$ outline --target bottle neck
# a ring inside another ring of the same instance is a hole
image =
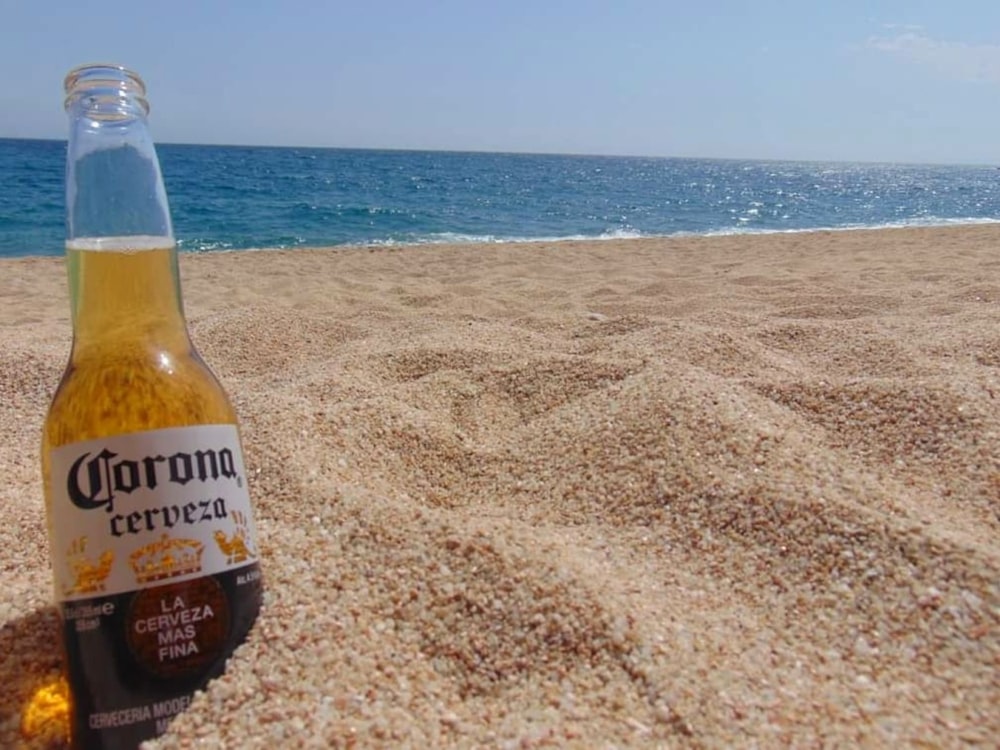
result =
[[[98,242],[71,242],[67,244],[67,259],[74,333],[74,360],[98,352],[104,357],[110,352],[134,353],[137,349],[152,352],[183,352],[190,346],[182,305],[176,251],[170,238],[159,237],[127,237],[102,240]]]
[[[166,193],[155,148],[147,124],[148,105],[142,80],[135,74],[119,66],[95,65],[76,69],[67,76],[65,106],[70,122],[67,156],[66,183],[67,240],[144,236],[173,237]]]
[[[72,70],[65,80],[65,107],[70,119],[66,174],[67,258],[74,330],[74,359],[99,351],[103,356],[127,350],[132,358],[137,349],[160,351],[189,346],[181,303],[176,253],[166,194],[158,160],[146,120],[149,109],[143,81],[134,73],[115,65],[92,65]]]

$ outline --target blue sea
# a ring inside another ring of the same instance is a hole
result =
[[[995,166],[952,166],[408,151],[179,145],[163,144],[157,147],[180,249],[190,251],[278,247],[517,241],[723,234],[1000,222],[1000,172]],[[59,255],[64,251],[64,142],[0,139],[0,256]]]

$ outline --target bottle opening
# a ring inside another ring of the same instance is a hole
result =
[[[142,115],[149,114],[149,105],[146,96],[146,87],[140,76],[134,72],[120,65],[114,64],[89,64],[75,68],[68,73],[64,81],[64,88],[66,95],[64,106],[68,110],[80,104],[88,111],[89,116],[99,119],[122,119],[136,115],[137,108]]]

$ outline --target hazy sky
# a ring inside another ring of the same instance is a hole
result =
[[[66,70],[85,61],[115,61],[135,69],[149,84],[153,136],[160,142],[220,143],[882,161],[1000,163],[1000,3],[996,0],[745,0],[409,0],[195,2],[191,0],[113,2],[0,0],[0,136],[62,138],[66,131],[61,85]]]

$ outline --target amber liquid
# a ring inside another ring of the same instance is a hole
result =
[[[223,389],[191,344],[181,307],[175,250],[171,246],[145,247],[121,240],[110,249],[82,249],[70,245],[67,249],[74,323],[74,341],[69,363],[54,396],[45,422],[42,451],[44,475],[48,478],[47,454],[51,448],[101,437],[171,427],[205,424],[236,424],[236,415]]]
[[[109,436],[166,428],[207,424],[236,424],[236,415],[219,382],[195,351],[188,335],[180,299],[176,252],[167,238],[132,238],[95,241],[66,247],[74,328],[73,345],[69,363],[53,398],[44,425],[41,456],[45,496],[50,529],[59,508],[52,505],[50,451],[59,446]],[[65,715],[72,715],[72,694]]]

